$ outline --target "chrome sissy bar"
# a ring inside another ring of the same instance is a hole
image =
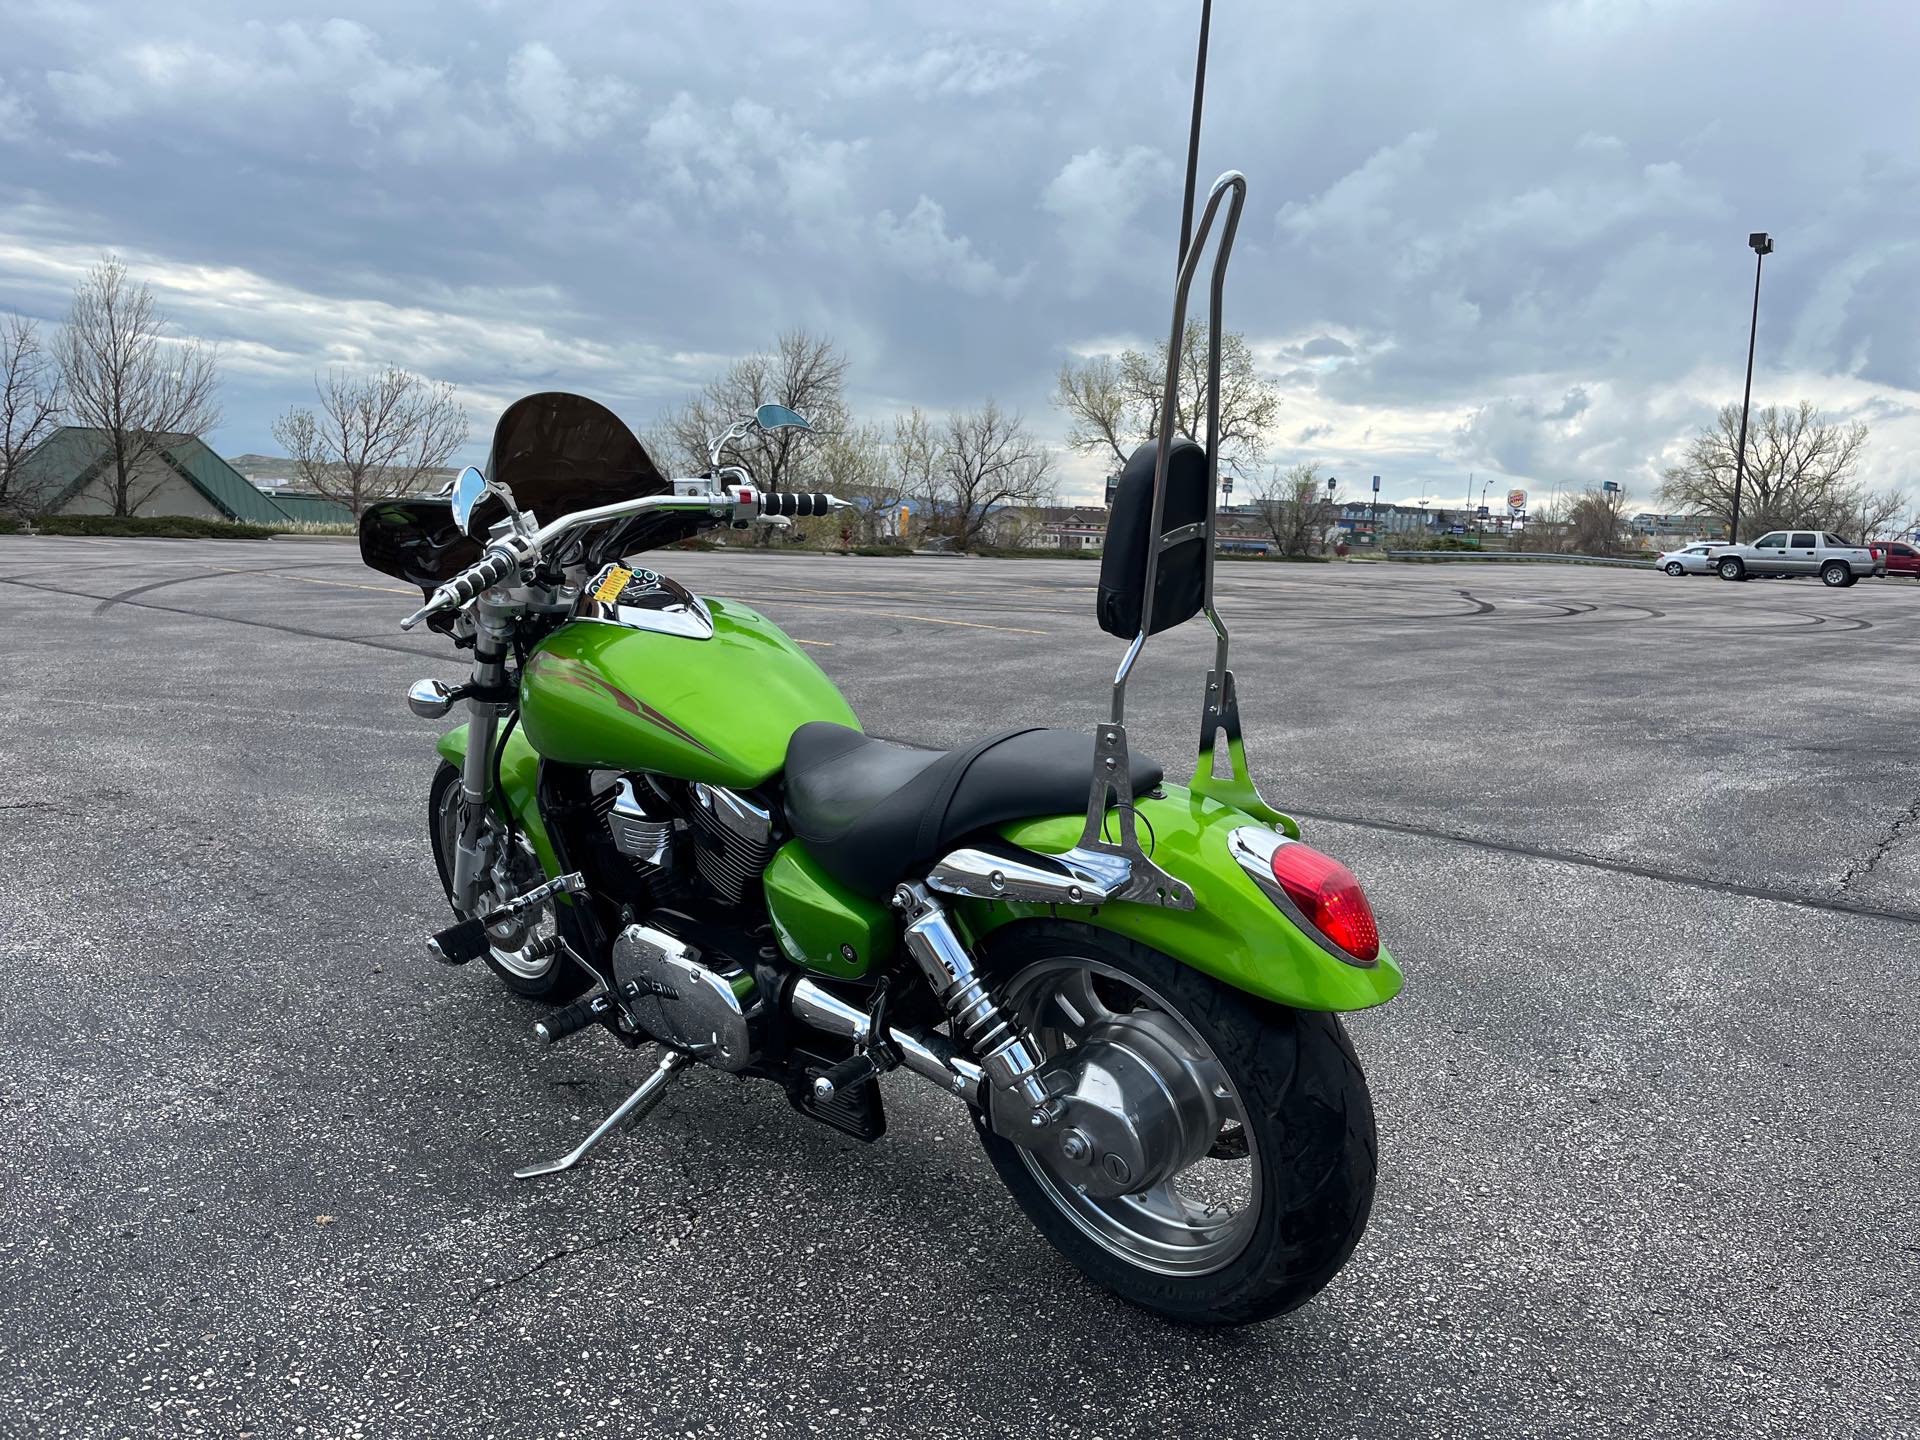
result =
[[[1109,721],[1096,728],[1094,770],[1080,848],[1122,857],[1130,863],[1131,879],[1113,898],[1146,901],[1181,910],[1195,908],[1191,889],[1154,864],[1139,844],[1124,719],[1126,683],[1149,637],[1161,555],[1170,547],[1202,537],[1204,548],[1203,610],[1216,636],[1215,658],[1204,697],[1198,761],[1190,789],[1201,796],[1236,806],[1292,834],[1298,827],[1259,797],[1245,760],[1233,673],[1228,667],[1230,634],[1214,599],[1219,449],[1219,419],[1223,290],[1226,269],[1245,198],[1246,181],[1238,171],[1228,171],[1215,181],[1181,264],[1177,280],[1157,446],[1146,572],[1142,592],[1140,628],[1115,674]],[[1201,256],[1224,197],[1230,198],[1210,274],[1205,520],[1162,532],[1188,298]],[[1215,775],[1217,742],[1225,733],[1230,774]],[[1114,809],[1118,840],[1107,840],[1109,808]]]

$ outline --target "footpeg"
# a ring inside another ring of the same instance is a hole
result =
[[[870,1081],[882,1073],[882,1067],[863,1051],[812,1078],[811,1087],[813,1099],[823,1104],[834,1100],[836,1095],[850,1092],[860,1085]]]
[[[442,963],[456,966],[465,964],[487,953],[490,946],[485,923],[480,918],[461,922],[435,934],[426,942],[429,953]]]
[[[601,993],[559,1009],[533,1026],[535,1033],[543,1045],[551,1046],[570,1035],[616,1014],[616,1007],[611,996]]]
[[[659,1101],[672,1081],[690,1061],[690,1057],[681,1051],[667,1050],[662,1053],[652,1073],[575,1148],[559,1159],[525,1167],[514,1172],[516,1179],[530,1179],[563,1172],[574,1167],[591,1151],[620,1129],[638,1123]]]

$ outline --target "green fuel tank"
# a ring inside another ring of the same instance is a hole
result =
[[[595,580],[571,620],[541,642],[527,659],[520,690],[521,727],[534,750],[548,760],[586,768],[650,772],[737,789],[759,786],[783,769],[788,738],[803,723],[822,720],[859,728],[855,713],[825,674],[781,629],[748,606],[716,599],[697,599],[666,578],[640,571],[622,592],[618,583]]]

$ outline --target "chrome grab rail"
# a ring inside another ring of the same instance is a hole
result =
[[[1126,681],[1146,642],[1151,627],[1160,553],[1171,545],[1193,537],[1191,527],[1183,527],[1169,536],[1161,531],[1176,407],[1179,370],[1189,292],[1223,196],[1232,195],[1210,273],[1208,382],[1207,477],[1203,608],[1217,635],[1216,671],[1226,671],[1229,633],[1214,604],[1215,541],[1218,480],[1222,302],[1226,268],[1246,194],[1246,178],[1238,171],[1227,171],[1215,181],[1178,273],[1158,438],[1146,576],[1143,588],[1141,628],[1116,671],[1110,720],[1117,725],[1123,722]]]

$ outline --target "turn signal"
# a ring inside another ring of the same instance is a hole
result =
[[[1279,845],[1271,855],[1272,876],[1305,915],[1331,942],[1361,962],[1370,963],[1378,959],[1380,944],[1375,918],[1356,877],[1346,866],[1300,842]]]

